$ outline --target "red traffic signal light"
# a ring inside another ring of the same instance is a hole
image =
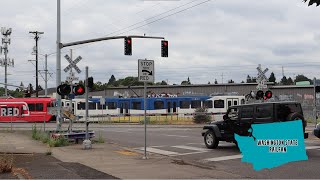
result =
[[[161,43],[161,57],[168,57],[168,41],[162,40]]]
[[[83,95],[85,92],[85,87],[83,85],[79,84],[73,87],[73,92],[76,96],[81,95]]]
[[[70,94],[71,90],[71,89],[70,85],[64,84],[60,85],[57,87],[57,93],[62,96]]]
[[[73,91],[74,95],[78,96],[83,95],[86,91],[85,87],[83,86],[85,85],[79,84],[73,87]]]
[[[132,38],[131,37],[127,37],[125,38],[124,39],[124,54],[127,55],[132,55]]]
[[[272,92],[269,90],[265,92],[265,98],[268,99],[272,98]]]
[[[260,91],[257,91],[256,96],[257,101],[258,99],[262,99],[264,96],[264,92],[262,90],[258,90]]]

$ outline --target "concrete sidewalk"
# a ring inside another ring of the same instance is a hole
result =
[[[119,145],[106,142],[102,144],[93,144],[93,149],[89,150],[83,150],[81,144],[77,145],[72,145],[65,147],[52,148],[52,152],[54,157],[64,162],[77,162],[113,176],[123,179],[174,179],[181,178],[185,179],[214,178],[241,178],[240,176],[211,168],[205,167],[201,167],[163,156],[152,154],[148,155],[149,159],[145,160],[142,159],[143,155]],[[44,153],[48,150],[47,146],[39,142],[32,140],[31,137],[21,133],[0,133],[0,152],[23,153]]]

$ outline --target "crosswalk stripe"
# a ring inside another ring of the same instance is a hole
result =
[[[153,153],[155,153],[165,155],[177,155],[180,154],[176,152],[163,150],[150,147],[147,147],[147,151]],[[144,148],[140,148],[139,150],[144,150]]]
[[[315,149],[320,149],[320,146],[308,146],[307,145],[306,150]]]
[[[179,145],[181,146],[173,146],[171,147],[177,148],[190,150],[197,151],[207,151],[210,149],[202,148],[201,148],[189,146]]]
[[[227,156],[217,157],[213,158],[203,159],[203,161],[216,161],[214,162],[219,161],[229,160],[242,158],[242,155],[238,154],[240,155],[235,155]]]

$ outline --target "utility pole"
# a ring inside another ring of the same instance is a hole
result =
[[[36,42],[36,50],[35,48],[36,54],[36,97],[38,97],[38,41],[40,37],[39,36],[40,34],[44,34],[44,32],[34,31],[33,31],[28,32],[35,35],[35,36],[34,38]]]
[[[49,55],[45,54],[45,71],[44,69],[45,73],[45,97],[47,97],[48,93],[47,88],[48,76],[47,78],[48,73],[47,64],[47,56]]]
[[[11,60],[7,58],[8,50],[8,43],[9,45],[11,41],[9,36],[11,35],[13,29],[9,28],[2,27],[1,30],[1,32],[4,37],[2,40],[3,47],[0,47],[0,53],[4,52],[5,57],[4,59],[0,59],[0,66],[5,67],[5,94],[6,98],[8,96],[7,83],[7,67],[10,66],[14,66],[14,61],[13,59]]]

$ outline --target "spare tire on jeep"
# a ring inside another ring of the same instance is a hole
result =
[[[294,112],[292,113],[287,116],[287,120],[290,121],[296,120],[300,120],[304,121],[304,117],[299,113],[298,112]]]

